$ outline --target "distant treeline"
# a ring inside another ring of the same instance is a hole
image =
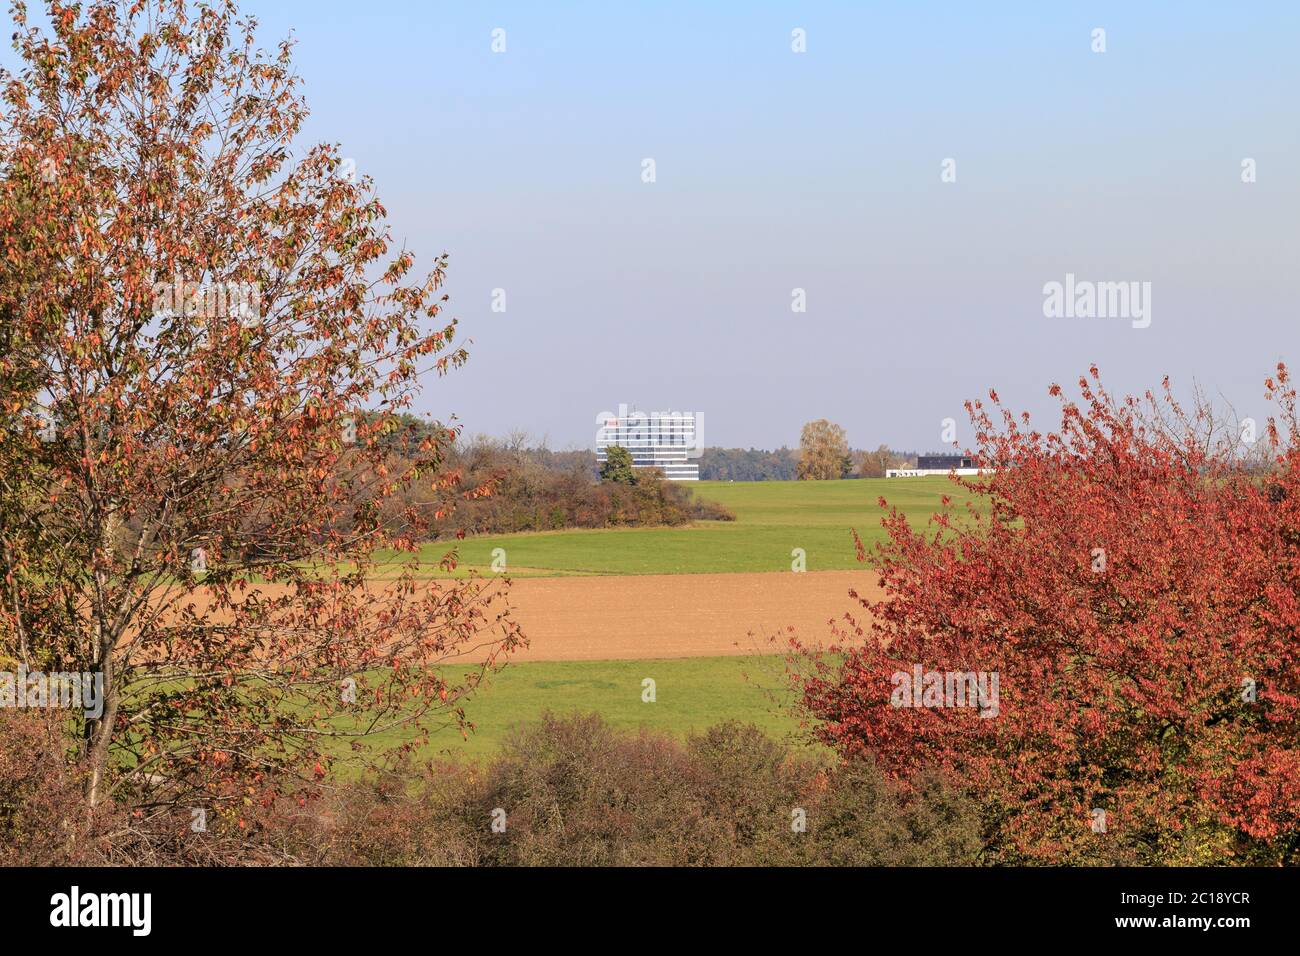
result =
[[[425,524],[420,537],[446,538],[458,534],[501,534],[581,528],[676,526],[699,520],[733,520],[735,515],[687,483],[667,481],[655,470],[637,470],[633,482],[601,481],[594,452],[588,449],[553,450],[521,431],[502,437],[458,434],[450,444],[451,434],[442,424],[408,414],[398,415],[387,432],[374,438],[391,450],[390,473],[401,473],[420,447],[442,449],[442,473],[454,479],[431,489],[418,483],[394,495],[385,508],[384,521],[392,528]],[[784,447],[774,450],[705,448],[699,461],[701,479],[719,481],[780,481],[797,479],[801,450]],[[882,477],[887,469],[916,465],[916,452],[894,452],[883,445],[875,451],[850,450],[843,453],[844,477]]]
[[[800,451],[796,448],[782,447],[777,450],[706,447],[698,460],[701,480],[722,481],[780,481],[796,479]],[[594,451],[585,449],[559,451],[520,443],[518,435],[495,443],[512,448],[512,454],[527,458],[534,466],[557,472],[585,472],[595,477],[596,467]],[[914,467],[918,456],[916,451],[898,451],[883,446],[875,451],[851,450],[852,472],[848,477],[883,477],[886,468]],[[472,442],[491,444],[494,440],[477,437]]]
[[[440,423],[403,413],[395,418],[389,431],[375,439],[390,450],[389,473],[401,473],[423,444],[426,455],[436,448],[441,458],[440,473],[448,479],[431,487],[417,482],[393,495],[386,505],[383,518],[392,530],[415,525],[414,515],[423,518],[421,536],[442,539],[461,534],[493,534],[585,528],[672,526],[699,520],[734,520],[734,515],[725,507],[698,497],[689,486],[665,480],[657,470],[638,471],[630,483],[599,480],[592,451],[555,451],[535,445],[522,431],[503,437],[453,435]]]
[[[517,430],[500,439],[484,435],[461,436],[452,457],[481,461],[486,458],[527,464],[528,469],[575,475],[586,475],[595,480],[597,472],[594,450],[585,448],[557,450],[547,447],[544,438],[540,440]],[[701,480],[728,481],[779,481],[796,480],[800,449],[783,446],[777,449],[705,447],[698,460]],[[914,467],[918,457],[917,451],[898,451],[881,444],[876,450],[850,449],[851,467],[848,477],[883,477],[885,469]],[[403,415],[403,429],[421,434],[441,426],[409,415]]]
[[[796,480],[800,450],[784,447],[774,450],[709,447],[704,450],[700,459],[700,479],[705,480],[728,480],[733,481]],[[917,455],[916,451],[897,451],[882,445],[874,451],[859,449],[850,450],[851,470],[847,477],[883,477],[886,469],[916,466]]]
[[[795,478],[799,454],[798,450],[785,447],[775,450],[708,447],[704,449],[699,462],[701,480],[759,481],[766,480],[791,480]]]

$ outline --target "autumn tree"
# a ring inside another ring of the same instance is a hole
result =
[[[933,766],[983,800],[990,859],[1008,862],[1295,863],[1300,844],[1300,459],[1295,390],[1285,367],[1266,385],[1279,410],[1259,439],[1270,446],[1271,469],[1262,474],[1233,435],[1223,438],[1202,406],[1186,412],[1168,389],[1139,398],[1116,398],[1103,389],[1095,368],[1080,381],[1077,402],[1053,385],[1062,407],[1060,429],[1042,433],[992,399],[970,405],[981,460],[999,464],[980,478],[952,478],[971,499],[960,508],[948,497],[928,528],[914,528],[898,509],[885,512],[887,539],[875,554],[884,596],[861,601],[870,617],[838,629],[841,651],[800,660],[804,701],[824,740],[847,755],[869,753],[896,779]],[[992,707],[963,705],[951,675],[998,675],[998,699]]]
[[[183,0],[67,4],[51,0],[41,29],[15,4],[17,73],[4,73],[0,141],[0,312],[3,316],[0,397],[9,426],[0,437],[1,657],[46,670],[102,673],[103,714],[85,717],[76,760],[89,803],[124,801],[143,820],[176,807],[211,806],[214,823],[299,782],[319,780],[353,740],[407,725],[413,740],[442,720],[464,722],[463,700],[488,668],[521,640],[498,591],[477,581],[431,582],[418,557],[419,514],[382,520],[385,501],[417,482],[428,500],[489,490],[461,490],[441,461],[455,428],[408,429],[401,418],[424,378],[457,367],[467,358],[454,321],[443,315],[445,255],[420,275],[412,252],[394,248],[371,181],[355,177],[334,146],[296,147],[306,110],[286,41],[270,54],[256,47],[254,20],[242,18],[229,0],[191,7]],[[461,678],[435,666],[472,651]]]
[[[858,463],[858,474],[864,478],[882,478],[886,476],[887,470],[901,466],[902,460],[886,445],[882,444],[874,451],[863,452]]]
[[[844,429],[823,418],[804,425],[801,433],[800,452],[797,474],[800,480],[823,480],[844,478],[851,470],[851,460]]]

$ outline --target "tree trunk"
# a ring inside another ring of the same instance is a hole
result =
[[[104,776],[118,702],[114,661],[116,635],[108,619],[110,575],[105,569],[111,567],[112,553],[116,547],[117,517],[109,514],[101,527],[99,537],[99,559],[94,573],[96,581],[96,602],[92,652],[94,665],[103,675],[103,709],[98,719],[86,721],[87,761],[89,772],[86,784],[86,797],[88,805],[93,808],[101,801],[104,791]]]
[[[112,678],[112,664],[110,655],[103,666],[104,680],[104,691],[103,712],[98,720],[87,721],[88,754],[87,759],[89,770],[86,793],[87,803],[93,808],[99,804],[104,791],[103,780],[118,702],[118,697]]]

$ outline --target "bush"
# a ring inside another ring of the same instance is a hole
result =
[[[752,727],[728,722],[683,742],[662,733],[618,733],[596,715],[560,717],[547,714],[538,723],[517,729],[486,768],[431,766],[422,775],[381,777],[328,796],[308,814],[292,808],[278,829],[286,857],[313,864],[364,865],[624,866],[629,865],[961,865],[975,862],[980,852],[977,808],[933,776],[907,790],[889,783],[869,762],[832,767],[814,756],[796,753]],[[791,826],[801,810],[807,822],[803,833]],[[502,832],[493,831],[493,820],[505,822]]]
[[[482,790],[470,804],[476,808],[467,824],[487,830],[493,813],[504,809],[507,829],[493,840],[485,862],[506,865],[606,865],[665,864],[698,858],[703,815],[692,799],[692,769],[680,746],[666,736],[644,733],[632,737],[617,734],[597,716],[561,719],[546,714],[539,724],[517,731],[506,743],[502,754],[491,764]]]
[[[635,483],[608,481],[598,483],[584,471],[554,472],[526,463],[501,465],[492,495],[460,501],[433,525],[442,537],[461,529],[471,534],[527,532],[575,527],[590,528],[633,526],[678,526],[694,520],[734,520],[734,515],[721,505],[697,499],[689,488],[665,479],[655,470],[638,471]],[[487,474],[474,473],[467,482],[475,486],[487,480]]]
[[[409,526],[412,513],[432,527],[432,538],[449,539],[465,534],[500,534],[580,528],[671,525],[677,526],[696,520],[734,520],[734,514],[719,504],[698,499],[689,486],[664,479],[662,473],[651,469],[622,473],[620,480],[598,481],[591,452],[552,452],[544,448],[523,448],[519,436],[505,442],[482,437],[456,444],[448,453],[444,470],[453,477],[430,492],[428,488],[406,488],[387,503],[382,514],[386,528],[395,532]],[[400,472],[404,467],[405,457],[394,442],[389,471]],[[425,433],[412,425],[408,441]]]
[[[1185,414],[1170,393],[1122,399],[1104,391],[1095,368],[1079,381],[1079,401],[1061,396],[1061,426],[1045,433],[999,405],[970,404],[980,460],[998,465],[986,475],[958,482],[975,499],[964,513],[947,500],[928,528],[915,528],[896,509],[886,514],[887,539],[876,554],[885,597],[862,601],[872,619],[861,631],[852,620],[837,629],[854,643],[842,652],[814,650],[803,682],[804,702],[824,741],[846,757],[869,752],[899,782],[939,765],[981,790],[994,858],[1000,862],[1279,865],[1300,862],[1300,603],[1300,419],[1287,370],[1267,383],[1280,411],[1270,422],[1266,471],[1239,446],[1237,428],[1223,426],[1204,404]],[[945,689],[912,701],[913,668],[934,676],[982,672],[1001,683],[990,714],[944,704]]]
[[[838,765],[770,739],[755,727],[728,721],[683,742],[667,734],[617,732],[597,716],[544,716],[538,723],[518,728],[488,765],[437,763],[418,769],[404,763],[351,784],[286,794],[269,804],[210,811],[204,832],[194,832],[189,814],[124,815],[111,807],[87,816],[79,783],[69,775],[64,749],[69,740],[55,720],[0,710],[0,865],[214,865],[495,866],[962,865],[978,860],[978,811],[968,799],[931,776],[909,790],[890,783],[867,761]],[[802,833],[792,825],[798,818],[807,821]]]
[[[71,772],[67,752],[68,739],[59,720],[48,712],[0,710],[0,866],[51,866],[102,865],[111,857],[107,838],[119,820],[111,808],[88,815],[80,783]]]
[[[819,804],[819,812],[809,820],[809,862],[838,866],[932,866],[972,863],[979,857],[982,847],[979,809],[972,801],[945,785],[940,775],[932,772],[920,775],[915,788],[905,789],[891,783],[869,758],[850,760],[833,770],[824,800]]]

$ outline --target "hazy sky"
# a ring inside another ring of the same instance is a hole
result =
[[[451,308],[473,343],[468,367],[427,385],[421,408],[491,434],[522,427],[560,446],[591,443],[597,412],[625,403],[702,412],[707,445],[795,445],[802,422],[824,416],[845,426],[853,445],[937,449],[943,417],[967,423],[960,403],[993,387],[1016,406],[1049,413],[1048,382],[1073,380],[1095,360],[1112,387],[1140,390],[1168,375],[1227,394],[1242,415],[1267,413],[1261,381],[1280,357],[1300,364],[1295,278],[1300,256],[1300,3],[1270,3],[567,3],[242,0],[262,20],[265,46],[292,30],[312,115],[307,138],[335,140],[375,180],[397,235],[423,258],[449,251]],[[1043,285],[1071,273],[1086,280],[1151,282],[1150,327],[1119,318],[1045,318]],[[807,312],[792,312],[792,289],[806,289]],[[490,311],[495,288],[506,289],[506,313]],[[956,160],[956,183],[940,180],[944,159]],[[806,30],[806,53],[792,52],[793,29]],[[1257,182],[1242,183],[1244,158],[1255,160]],[[506,52],[492,52],[493,29],[505,30]],[[655,160],[656,182],[642,182],[643,159]],[[1105,28],[1105,53],[1092,52],[1096,27]]]

